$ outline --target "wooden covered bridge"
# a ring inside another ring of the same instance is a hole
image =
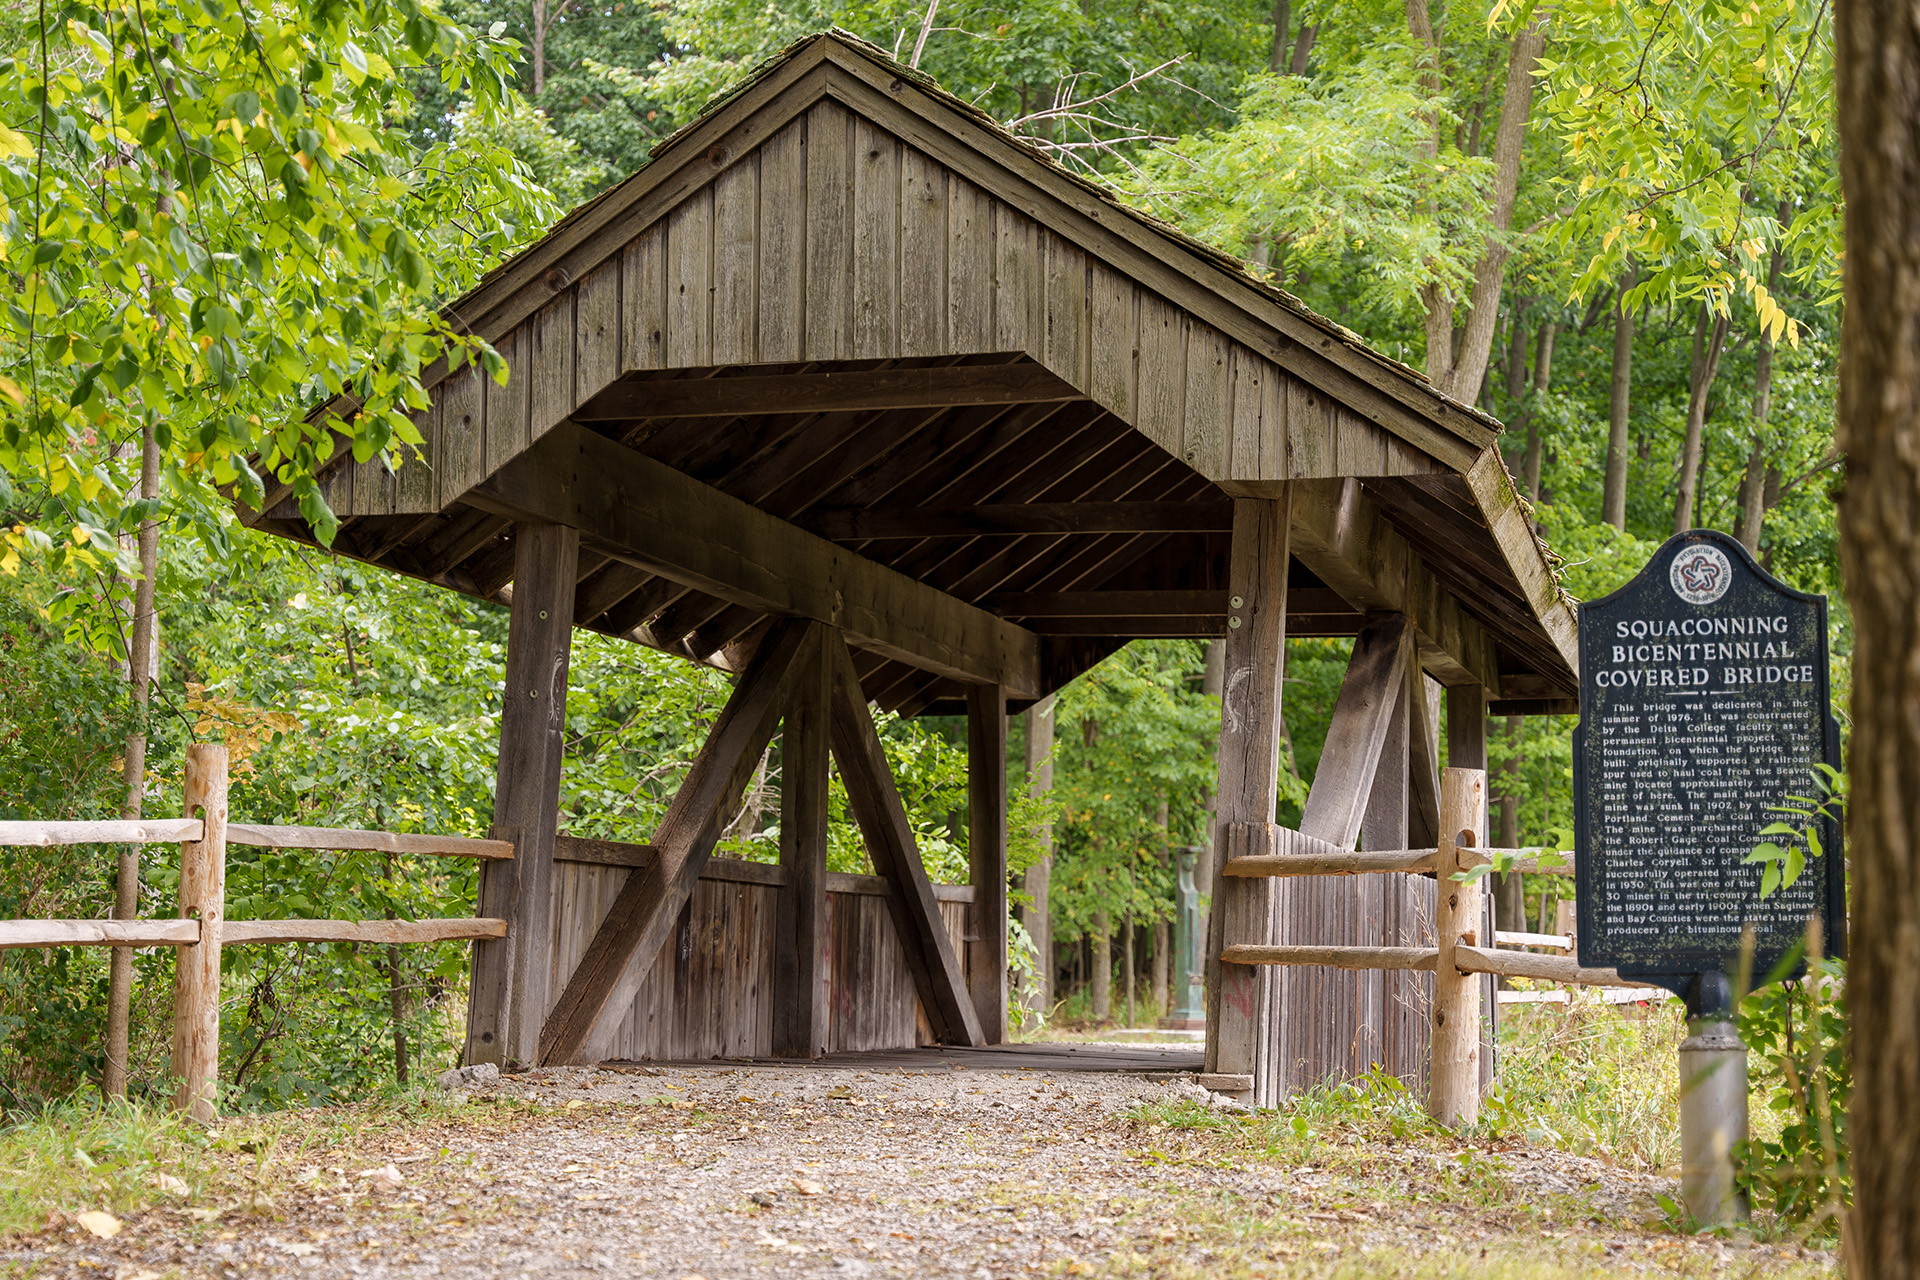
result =
[[[423,452],[397,470],[342,454],[322,477],[344,554],[511,608],[494,827],[519,853],[485,868],[480,914],[509,920],[508,937],[475,947],[468,1056],[520,1063],[866,1048],[1000,1042],[1006,1036],[1006,719],[1137,637],[1225,637],[1219,845],[1238,854],[1273,850],[1284,637],[1358,637],[1302,824],[1306,834],[1350,849],[1433,843],[1441,687],[1452,763],[1484,766],[1486,716],[1566,711],[1576,696],[1574,620],[1494,445],[1498,426],[1198,243],[1121,205],[875,49],[835,33],[797,44],[659,148],[648,164],[499,269],[449,310],[507,360],[505,386],[469,368],[432,373]],[[1421,975],[1218,966],[1221,941],[1407,943],[1432,929],[1435,881],[1417,876],[1222,880],[1215,869],[1209,1066],[1262,1098],[1375,1061],[1417,1075],[1428,1035]],[[569,839],[556,831],[570,632],[586,627],[741,674],[660,830],[646,846]],[[972,886],[928,883],[868,708],[969,717]],[[710,859],[756,760],[784,732],[780,866]],[[825,873],[828,760],[837,762],[877,877]],[[305,542],[314,536],[284,487],[247,518],[255,527]]]

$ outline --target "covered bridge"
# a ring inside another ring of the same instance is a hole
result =
[[[1218,790],[1219,845],[1246,853],[1274,848],[1281,659],[1286,635],[1358,637],[1302,828],[1337,845],[1391,848],[1434,841],[1441,687],[1453,764],[1484,765],[1486,715],[1561,712],[1576,698],[1574,619],[1494,445],[1498,425],[1241,270],[1236,262],[1121,204],[873,48],[836,32],[795,45],[661,146],[642,170],[572,214],[449,309],[504,356],[512,376],[500,386],[471,368],[432,371],[422,453],[397,469],[339,454],[321,481],[340,523],[335,550],[512,610],[494,827],[519,853],[485,869],[480,913],[510,920],[508,938],[475,948],[469,1058],[520,1063],[822,1050],[1005,1039],[1006,719],[1136,637],[1224,637],[1226,676]],[[556,831],[570,632],[585,627],[742,673],[667,818],[647,846],[570,840]],[[1211,984],[1209,1066],[1263,1097],[1379,1060],[1405,1076],[1421,1071],[1431,975],[1227,967]],[[1212,948],[1230,941],[1411,943],[1432,927],[1434,881],[1414,876],[1219,881]],[[966,713],[972,762],[971,890],[929,885],[876,736],[869,705],[904,713]],[[709,857],[755,762],[783,723],[782,865],[720,864]],[[824,862],[829,758],[837,761],[878,877],[828,877]],[[313,533],[284,487],[246,518],[257,528],[308,542]]]

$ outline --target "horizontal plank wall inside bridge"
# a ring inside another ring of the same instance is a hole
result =
[[[428,485],[382,474],[378,458],[336,483],[347,510],[372,514],[438,510],[624,373],[716,366],[1026,353],[1210,478],[1248,483],[1306,477],[1427,475],[1442,468],[1425,454],[1283,371],[1270,360],[1089,256],[1085,250],[829,97],[726,166],[580,280],[553,279],[554,297],[495,343],[512,372],[507,389],[466,371],[435,388],[436,407],[420,421],[436,483]]]
[[[771,1055],[773,972],[776,885],[702,878],[620,1026],[613,1051],[617,1058],[662,1060]],[[911,973],[893,930],[884,897],[869,891],[829,893],[830,1046],[833,1051],[905,1048],[927,1043]],[[554,869],[552,991],[562,990],[629,873],[626,867],[557,862]],[[942,916],[958,952],[964,949],[966,902],[942,901]]]

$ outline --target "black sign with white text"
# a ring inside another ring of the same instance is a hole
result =
[[[1757,931],[1756,972],[1762,974],[1804,934],[1809,915],[1825,915],[1828,954],[1841,954],[1844,890],[1837,829],[1824,832],[1829,856],[1810,860],[1796,885],[1760,899],[1761,867],[1743,862],[1786,797],[1816,795],[1813,763],[1840,764],[1829,699],[1826,599],[1791,589],[1760,568],[1737,541],[1714,531],[1692,531],[1669,540],[1628,586],[1579,607],[1581,723],[1574,736],[1579,963],[1642,975],[1733,972],[1745,923]]]

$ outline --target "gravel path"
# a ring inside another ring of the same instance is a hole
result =
[[[1138,1106],[1206,1096],[1188,1081],[1087,1073],[632,1068],[551,1070],[504,1080],[433,1121],[371,1133],[360,1150],[282,1143],[252,1196],[224,1205],[147,1210],[106,1241],[69,1224],[0,1259],[0,1274],[153,1280],[176,1276],[527,1277],[610,1275],[698,1280],[770,1275],[965,1277],[970,1280],[1047,1275],[1235,1276],[1447,1274],[1473,1256],[1558,1261],[1563,1274],[1822,1274],[1829,1261],[1791,1248],[1697,1241],[1646,1228],[1670,1182],[1551,1152],[1325,1136],[1308,1156],[1236,1152],[1219,1127],[1190,1129],[1139,1119]]]

